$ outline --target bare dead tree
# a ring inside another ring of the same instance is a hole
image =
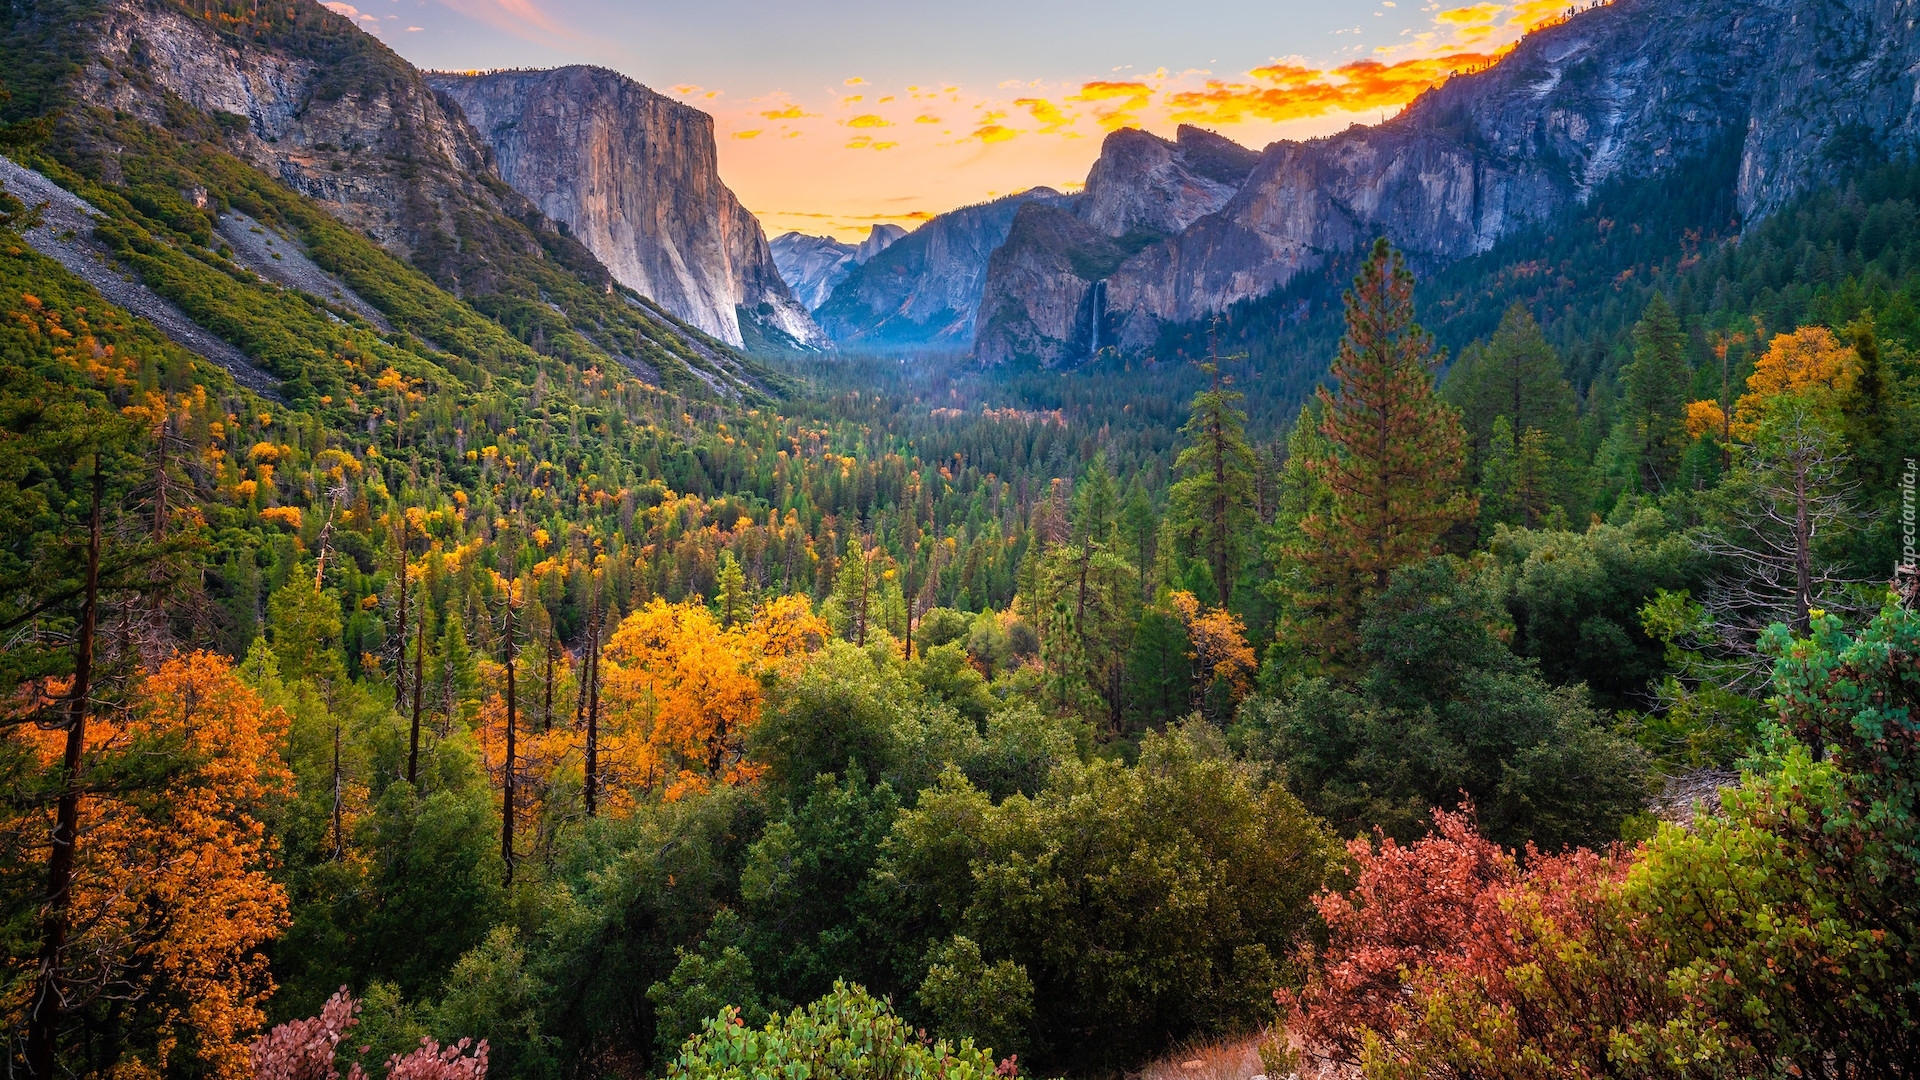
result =
[[[1772,670],[1772,659],[1757,651],[1760,632],[1773,623],[1785,623],[1797,634],[1807,633],[1813,608],[1854,614],[1864,605],[1848,591],[1868,581],[1850,574],[1845,564],[1822,553],[1824,541],[1864,523],[1864,512],[1855,504],[1856,486],[1844,479],[1847,457],[1843,443],[1808,406],[1788,403],[1763,425],[1758,438],[1721,490],[1727,497],[1723,523],[1700,534],[1699,545],[1723,567],[1709,582],[1705,604],[1726,651],[1745,658],[1743,681],[1764,682]]]

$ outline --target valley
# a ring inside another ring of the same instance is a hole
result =
[[[18,1077],[461,1080],[1111,1077],[1215,1069],[1223,1080],[1604,1075],[1906,1077],[1920,1051],[1913,658],[1920,650],[1911,511],[1920,411],[1920,60],[1907,7],[1878,0],[1615,0],[1541,18],[1494,59],[1425,84],[1377,123],[1252,148],[1194,122],[1162,134],[1113,119],[1081,184],[1037,185],[895,225],[884,208],[833,235],[768,230],[721,176],[730,131],[710,113],[600,64],[449,71],[411,64],[347,5],[205,0],[21,0],[0,15],[0,658],[8,691],[0,735],[0,1016]],[[893,123],[847,79],[849,147]]]

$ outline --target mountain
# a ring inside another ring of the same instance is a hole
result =
[[[1686,174],[1731,147],[1740,159],[1730,194],[1741,222],[1757,221],[1790,198],[1877,157],[1912,153],[1920,135],[1915,72],[1920,53],[1903,8],[1876,0],[1613,0],[1530,34],[1500,63],[1430,90],[1386,123],[1307,142],[1283,141],[1268,146],[1243,181],[1171,164],[1178,154],[1132,133],[1109,141],[1089,178],[1087,201],[1104,207],[1089,217],[1108,238],[1136,226],[1167,229],[1170,235],[1140,248],[1103,279],[1104,340],[1134,352],[1153,345],[1164,326],[1195,321],[1270,292],[1383,234],[1428,270],[1489,251],[1498,241],[1539,225],[1610,184]],[[988,282],[982,294],[995,305],[996,335],[982,341],[982,360],[1023,354],[1051,362],[1085,358],[1045,344],[1062,339],[1061,298],[1094,282],[1072,280],[1071,249],[996,260],[1014,280]],[[1180,223],[1230,186],[1237,188],[1218,207]]]
[[[186,197],[189,212],[222,215],[254,182],[243,167],[249,165],[425,273],[432,282],[535,349],[583,368],[621,366],[647,381],[699,392],[750,393],[759,380],[723,345],[616,281],[595,255],[497,175],[490,148],[452,101],[429,86],[418,71],[344,17],[306,0],[266,8],[236,0],[187,7],[164,0],[34,0],[7,10],[5,51],[15,109],[55,112],[61,117],[50,152],[78,180],[136,192],[132,204],[154,214]],[[266,223],[303,249],[325,230],[278,220]],[[250,214],[269,212],[257,197],[247,196]],[[392,319],[397,295],[380,310]]]
[[[850,245],[830,237],[813,236],[792,231],[775,238],[771,244],[775,263],[796,298],[811,311],[824,304],[834,288],[858,265],[862,265],[908,233],[902,227],[891,224],[875,224],[859,245]]]
[[[712,117],[605,68],[576,66],[547,70],[513,70],[480,74],[428,73],[426,83],[455,102],[489,146],[500,177],[591,250],[619,282],[652,299],[678,317],[731,344],[743,344],[741,321],[747,319],[805,346],[823,346],[826,340],[780,276],[760,224],[719,178]]]
[[[1017,211],[1026,203],[1068,204],[1072,199],[1052,189],[1043,187],[938,215],[851,271],[814,315],[824,329],[838,344],[870,348],[928,348],[965,349],[972,344],[976,317],[985,285],[990,255],[1006,240]]]
[[[992,256],[980,306],[975,354],[982,363],[999,363],[1023,357],[1051,364],[1088,358],[1112,343],[1106,325],[1106,278],[1135,253],[1224,208],[1259,161],[1259,154],[1210,132],[1182,124],[1172,142],[1134,128],[1109,133],[1082,193],[1068,209],[1039,205],[1023,207],[1002,247]]]
[[[889,223],[879,223],[870,227],[869,235],[859,244],[854,253],[854,263],[863,265],[907,234],[907,230],[900,226]]]

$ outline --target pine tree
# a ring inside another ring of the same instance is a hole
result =
[[[723,628],[730,629],[746,621],[751,605],[744,573],[731,551],[723,554],[717,576],[718,593],[716,598],[719,620]]]
[[[1641,490],[1651,493],[1662,492],[1675,475],[1688,442],[1684,413],[1692,376],[1684,355],[1684,338],[1678,320],[1663,295],[1656,293],[1634,331],[1635,358],[1622,372],[1625,394],[1623,422],[1630,425]]]
[[[1511,496],[1516,470],[1516,445],[1512,426],[1506,415],[1495,416],[1490,440],[1482,459],[1480,492],[1479,533],[1483,543],[1493,535],[1496,525],[1515,523],[1514,508]]]
[[[1244,436],[1245,413],[1237,405],[1245,396],[1228,388],[1230,379],[1221,372],[1222,358],[1215,351],[1200,367],[1210,378],[1210,387],[1194,397],[1190,420],[1181,430],[1190,443],[1177,457],[1174,468],[1181,478],[1171,487],[1170,500],[1177,535],[1191,555],[1205,563],[1210,570],[1220,606],[1227,607],[1243,558],[1246,541],[1258,519],[1254,509],[1254,475],[1258,462]]]
[[[849,535],[834,588],[834,599],[845,622],[842,628],[843,636],[857,645],[864,646],[869,623],[874,589],[871,577],[870,556],[858,535]]]
[[[1498,329],[1486,343],[1465,353],[1447,374],[1441,395],[1459,409],[1477,461],[1484,456],[1491,444],[1496,418],[1506,416],[1515,437],[1533,428],[1564,437],[1570,433],[1575,420],[1574,395],[1563,374],[1563,363],[1524,304],[1516,303],[1507,310]]]
[[[1363,603],[1386,588],[1394,568],[1433,554],[1443,533],[1474,515],[1476,502],[1459,488],[1465,465],[1465,438],[1456,412],[1436,397],[1431,337],[1413,320],[1412,278],[1401,255],[1380,238],[1347,297],[1347,330],[1332,370],[1338,393],[1320,389],[1321,433],[1330,445],[1312,467],[1329,492],[1330,506],[1301,521],[1302,544],[1294,554],[1307,569],[1311,590],[1303,606],[1324,620],[1322,647],[1337,656],[1353,644]]]

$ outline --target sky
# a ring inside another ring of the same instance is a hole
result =
[[[1207,128],[1255,149],[1281,138],[1304,139],[1386,119],[1438,80],[1493,62],[1527,30],[1566,12],[1567,0],[1076,0],[432,0],[335,0],[327,5],[354,19],[418,67],[456,71],[598,63],[714,116],[721,176],[773,236],[791,230],[857,240],[877,221],[912,227],[936,213],[1038,186],[1077,191],[1109,130],[1133,125],[1170,138],[1181,122]]]

